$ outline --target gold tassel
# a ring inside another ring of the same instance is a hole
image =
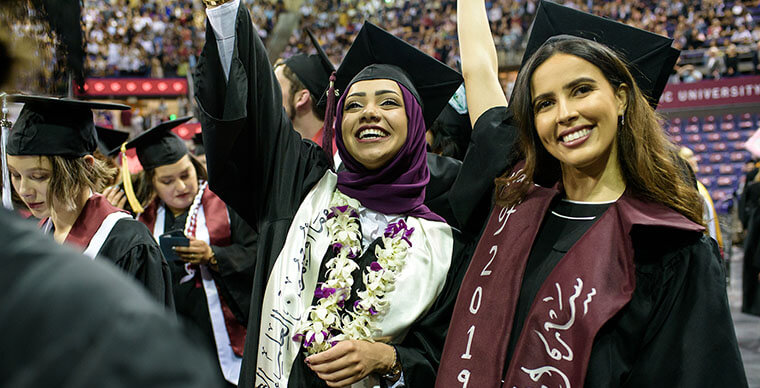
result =
[[[133,212],[137,214],[144,212],[144,209],[136,197],[132,184],[131,177],[129,170],[128,161],[126,154],[126,147],[127,141],[121,145],[120,149],[122,156],[122,181],[125,193],[128,201],[131,207]]]

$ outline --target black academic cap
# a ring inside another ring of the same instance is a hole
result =
[[[92,153],[97,148],[97,140],[93,118],[92,110],[129,110],[129,106],[120,104],[100,103],[63,98],[20,95],[10,95],[9,100],[13,102],[25,103],[11,131],[7,146],[7,153],[11,155],[53,155],[75,157],[81,157]]]
[[[298,78],[306,87],[317,102],[328,88],[330,76],[335,69],[324,51],[318,41],[310,31],[306,28],[306,32],[317,51],[316,55],[298,54],[293,56],[285,60],[284,64],[294,72]]]
[[[135,148],[138,159],[145,170],[149,170],[164,165],[171,164],[176,162],[188,153],[187,147],[184,141],[170,130],[190,120],[193,116],[187,116],[174,120],[164,122],[146,131],[133,139],[126,144],[126,149]]]
[[[429,128],[459,86],[464,80],[458,72],[370,22],[365,22],[348,51],[336,73],[335,89],[341,94],[352,84],[359,81],[375,79],[389,79],[404,85],[415,97],[422,107],[426,126]]]
[[[129,137],[129,132],[112,129],[99,126],[96,126],[97,142],[97,149],[105,156],[112,157],[119,153],[119,148]]]
[[[630,70],[638,85],[653,107],[656,107],[660,96],[665,88],[668,79],[681,51],[671,47],[672,39],[624,24],[570,8],[545,0],[541,0],[532,27],[523,60],[523,64],[551,37],[559,35],[570,35],[588,39],[603,44],[621,54],[630,65]]]

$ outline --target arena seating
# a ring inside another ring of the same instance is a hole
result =
[[[718,115],[713,115],[681,117],[676,117],[665,123],[666,130],[674,142],[692,149],[697,157],[699,165],[698,178],[710,192],[712,198],[719,213],[726,213],[731,205],[740,180],[744,174],[743,169],[745,164],[751,160],[751,154],[744,149],[744,143],[760,125],[760,115],[750,113]]]

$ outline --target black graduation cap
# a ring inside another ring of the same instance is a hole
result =
[[[335,89],[342,94],[348,86],[359,81],[375,79],[389,79],[404,85],[415,97],[422,107],[426,126],[429,128],[464,79],[458,72],[370,22],[365,22],[348,51],[336,73]]]
[[[285,60],[284,64],[294,72],[298,78],[306,87],[314,98],[318,101],[327,89],[329,84],[329,77],[335,69],[324,51],[318,41],[310,31],[306,28],[306,32],[317,51],[316,55],[298,54],[293,56]]]
[[[6,150],[9,155],[53,155],[75,157],[80,157],[93,153],[97,146],[97,140],[92,110],[129,110],[130,106],[119,104],[90,102],[71,99],[39,96],[11,95],[8,99],[13,102],[25,103],[18,118],[12,128]]]
[[[164,165],[171,164],[176,162],[188,153],[187,147],[184,141],[170,130],[190,120],[193,116],[187,116],[174,120],[164,122],[144,132],[127,143],[125,148],[135,148],[138,159],[144,169],[149,170]]]
[[[571,35],[595,41],[613,49],[629,62],[631,72],[643,93],[650,99],[650,103],[655,108],[666,85],[669,76],[681,52],[671,46],[673,39],[662,36],[615,21],[566,7],[547,0],[541,0],[531,30],[525,53],[522,61],[523,65],[549,38],[559,35]]]
[[[112,157],[119,153],[119,148],[129,137],[129,132],[112,129],[99,126],[96,126],[97,140],[97,149],[103,154],[109,157]]]

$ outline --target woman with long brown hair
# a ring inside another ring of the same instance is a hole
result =
[[[189,151],[184,141],[172,132],[174,128],[188,121],[190,116],[159,124],[126,143],[122,149],[135,148],[138,159],[143,168],[135,194],[127,184],[125,190],[131,209],[137,213],[137,219],[148,227],[156,240],[161,241],[161,235],[170,234],[184,240],[181,245],[169,246],[166,239],[161,243],[172,273],[173,291],[177,314],[201,331],[201,336],[196,337],[197,342],[204,345],[217,362],[218,382],[220,386],[236,386],[241,363],[249,305],[258,234],[217,196],[208,187],[206,169]]]
[[[495,202],[460,290],[437,378],[438,387],[549,386],[577,387],[712,386],[747,386],[728,306],[723,272],[715,243],[703,234],[700,196],[679,168],[675,149],[664,136],[650,103],[658,98],[674,58],[668,39],[543,1],[536,16],[526,57],[517,79],[511,108],[519,128],[517,148],[523,160],[512,171],[496,180]],[[497,82],[495,53],[482,1],[460,0],[458,16],[463,69],[471,117],[475,133],[485,126],[502,125],[506,102]],[[630,59],[638,59],[636,50],[654,48],[660,51],[635,66],[628,66],[612,48],[624,50]],[[604,44],[576,36],[588,32]],[[563,20],[563,26],[552,26],[553,20]]]

